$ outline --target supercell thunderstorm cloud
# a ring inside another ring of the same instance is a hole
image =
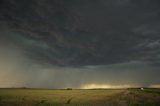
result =
[[[154,87],[160,86],[160,77],[159,79],[160,71],[160,0],[1,0],[0,3],[0,87],[30,87],[53,88],[64,88],[68,87],[79,88],[106,87],[104,88],[117,87],[135,87],[139,86]]]

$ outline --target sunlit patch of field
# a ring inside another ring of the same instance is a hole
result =
[[[35,89],[0,89],[0,106],[160,106],[160,90],[158,89],[146,89],[142,90],[138,89],[117,89],[111,90],[107,89],[87,90],[55,90]]]
[[[75,105],[79,104],[84,105],[89,105],[95,101],[99,101],[110,96],[118,94],[124,92],[124,90],[54,90],[30,89],[1,89],[0,92],[0,106],[4,105],[5,106],[8,104],[11,104],[17,106],[22,106],[27,105],[25,106],[43,105],[50,105],[54,106],[65,105]]]

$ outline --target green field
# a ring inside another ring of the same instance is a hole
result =
[[[36,89],[0,89],[0,106],[160,106],[160,89],[146,89],[142,90],[138,89],[125,89],[109,90],[105,89],[99,90],[54,90]]]

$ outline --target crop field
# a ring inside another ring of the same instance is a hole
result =
[[[87,90],[54,90],[48,89],[50,90],[44,89],[0,89],[0,106],[160,106],[160,89],[146,89],[142,90],[138,89],[107,89]]]

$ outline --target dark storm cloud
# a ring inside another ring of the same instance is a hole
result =
[[[160,38],[159,33],[160,35],[160,6],[159,8],[160,2],[157,0],[91,0],[80,0],[75,1],[71,0],[67,1],[63,0],[25,0],[21,1],[15,0],[2,0],[0,10],[0,23],[1,29],[7,30],[11,34],[3,36],[9,36],[17,46],[22,46],[22,48],[28,52],[28,57],[40,61],[45,61],[53,64],[62,65],[90,65],[107,64],[118,63],[135,60],[157,62],[157,57],[159,57],[159,51],[160,47],[159,42]]]
[[[98,84],[114,86],[114,85],[145,86],[159,86],[160,84],[159,76],[160,54],[160,0],[1,0],[0,3],[0,87],[15,87],[19,86],[36,87],[64,88],[69,87],[82,88],[90,84]]]

